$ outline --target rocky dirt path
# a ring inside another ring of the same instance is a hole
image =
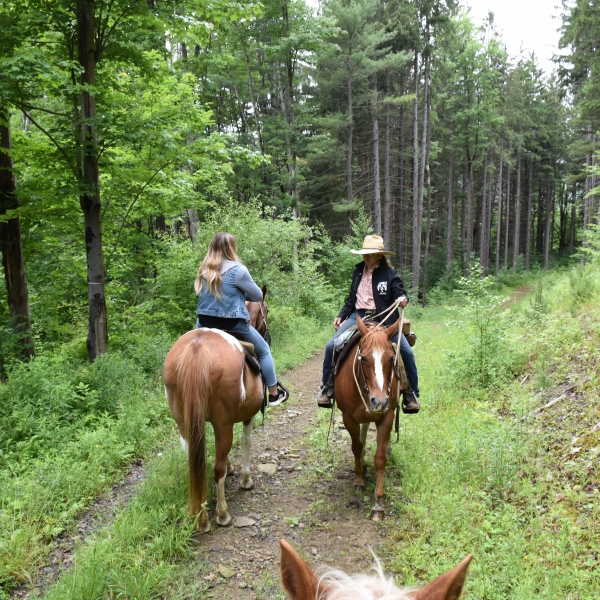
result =
[[[291,400],[285,404],[270,410],[270,417],[263,427],[255,427],[252,443],[251,469],[255,485],[254,490],[246,493],[238,488],[238,475],[241,465],[240,448],[235,448],[232,454],[236,475],[227,478],[226,496],[234,524],[228,528],[218,528],[211,533],[198,539],[197,555],[207,568],[203,597],[225,599],[284,598],[279,580],[279,538],[286,538],[312,565],[327,564],[351,572],[367,571],[373,562],[369,547],[375,551],[395,517],[387,511],[385,521],[376,524],[368,519],[373,494],[367,482],[367,492],[356,496],[353,487],[353,461],[347,432],[341,428],[341,417],[337,417],[330,438],[330,450],[325,450],[322,433],[315,446],[316,420],[322,422],[331,412],[317,418],[315,399],[319,386],[323,353],[318,353],[302,365],[286,374],[284,380],[291,390]],[[372,450],[367,461],[372,462]]]

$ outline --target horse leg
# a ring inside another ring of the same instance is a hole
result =
[[[228,454],[226,461],[227,471],[227,475],[231,476],[235,475],[235,470],[231,461],[230,455]]]
[[[219,526],[228,526],[231,522],[231,518],[225,498],[225,486],[227,457],[231,449],[233,438],[233,426],[226,426],[218,428],[213,425],[215,432],[215,454],[214,477],[217,493],[217,505],[216,509],[217,515],[216,521]]]
[[[375,455],[375,466],[377,474],[377,480],[375,494],[375,503],[371,511],[371,518],[375,521],[381,521],[384,517],[384,510],[380,501],[384,494],[384,486],[385,468],[387,460],[387,449],[394,418],[394,411],[390,410],[381,420],[377,422],[377,449]]]
[[[352,450],[355,460],[355,479],[353,485],[357,491],[362,491],[365,489],[365,485],[363,477],[364,471],[363,473],[362,459],[364,446],[361,440],[361,433],[359,423],[345,413],[342,412],[344,424],[351,437],[351,444]]]
[[[367,437],[370,423],[361,423],[360,428],[360,439],[362,446],[362,450],[360,459],[363,472],[363,476],[366,475],[367,468],[367,464],[365,460],[366,444]]]
[[[242,469],[242,474],[240,482],[240,488],[246,490],[253,490],[254,484],[250,476],[250,455],[251,447],[252,429],[254,418],[253,416],[249,421],[245,422],[243,426],[242,441],[243,460]]]

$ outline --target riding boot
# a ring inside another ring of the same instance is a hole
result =
[[[417,397],[415,393],[412,389],[409,388],[401,393],[403,394],[402,409],[403,413],[408,414],[414,414],[419,412],[420,408],[420,404]]]

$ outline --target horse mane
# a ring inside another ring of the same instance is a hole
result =
[[[413,593],[417,590],[413,588],[399,589],[393,579],[385,576],[380,561],[375,557],[376,563],[373,568],[377,574],[373,576],[363,574],[349,575],[337,569],[327,569],[320,577],[316,595],[317,600],[414,600]]]

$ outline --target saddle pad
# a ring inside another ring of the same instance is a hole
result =
[[[253,356],[256,357],[256,354],[254,346],[252,343],[239,340],[240,344]]]

